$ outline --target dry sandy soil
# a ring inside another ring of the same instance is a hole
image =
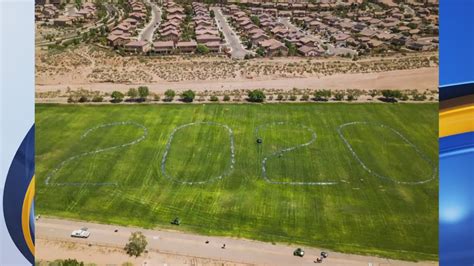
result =
[[[274,244],[250,240],[225,237],[204,236],[175,231],[151,230],[58,219],[46,218],[40,218],[36,223],[36,259],[52,261],[58,259],[74,258],[89,263],[95,263],[99,265],[120,265],[125,262],[131,262],[135,265],[314,265],[314,260],[320,253],[322,249],[303,247],[306,253],[303,258],[293,256],[292,252],[297,247],[283,244]],[[385,259],[376,257],[345,254],[329,251],[329,257],[324,261],[324,265],[356,265],[365,266],[369,265],[378,266],[398,265],[403,266],[419,266],[438,265],[438,262],[421,262],[417,263]],[[122,249],[132,231],[141,231],[147,237],[148,245],[148,253],[138,258],[130,258]],[[75,239],[68,237],[71,232],[84,226],[88,228],[92,235],[87,239]],[[227,244],[226,249],[221,248],[223,243]],[[208,245],[204,241],[209,241]]]
[[[107,92],[115,90],[127,91],[131,86],[146,85],[154,92],[160,93],[168,89],[181,90],[185,89],[202,90],[226,90],[259,88],[288,90],[293,88],[328,89],[436,89],[438,85],[437,53],[420,53],[397,57],[363,59],[356,61],[338,58],[321,59],[285,58],[242,60],[238,61],[223,57],[200,57],[182,56],[154,57],[123,57],[113,52],[92,46],[84,46],[54,52],[37,49],[36,58],[36,87],[38,92],[83,88],[89,90],[97,90]]]
[[[36,256],[39,262],[49,262],[61,259],[73,258],[86,263],[92,263],[98,265],[121,265],[125,263],[130,263],[134,265],[212,265],[229,266],[252,265],[213,259],[209,259],[197,257],[166,253],[154,251],[150,251],[146,254],[137,258],[131,257],[124,252],[122,248],[104,245],[100,246],[96,245],[90,246],[86,244],[69,241],[38,239],[36,241]]]

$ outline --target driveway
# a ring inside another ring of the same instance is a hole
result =
[[[150,21],[145,27],[139,34],[138,36],[138,40],[143,41],[149,41],[149,42],[153,41],[153,35],[156,29],[158,28],[161,21],[161,9],[154,3],[149,2],[151,1],[146,1],[151,7],[152,10],[151,15],[152,16]]]
[[[229,25],[226,20],[220,8],[216,7],[211,8],[214,12],[216,21],[219,28],[223,33],[225,37],[227,43],[231,48],[231,54],[232,58],[241,59],[243,59],[247,53],[249,53],[243,46],[240,41],[238,36]]]

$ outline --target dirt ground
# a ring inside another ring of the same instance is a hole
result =
[[[136,265],[287,265],[314,265],[314,261],[323,249],[308,247],[302,247],[305,251],[305,256],[301,258],[292,255],[295,246],[277,243],[271,243],[227,237],[206,236],[183,232],[155,229],[151,230],[136,228],[43,217],[36,221],[36,258],[40,261],[53,261],[57,259],[74,258],[78,260],[99,265],[121,265],[126,262],[130,262]],[[378,266],[387,266],[391,265],[404,266],[429,266],[438,265],[438,262],[410,262],[380,258],[376,257],[347,254],[325,250],[329,253],[329,257],[323,261],[325,265]],[[137,258],[129,257],[123,250],[130,233],[136,231],[141,231],[146,237],[148,242],[147,253]],[[69,236],[72,231],[82,227],[87,227],[91,235],[88,239],[77,239]],[[226,249],[222,248],[223,243],[227,244]]]
[[[130,87],[142,85],[148,86],[151,92],[163,94],[167,89],[180,90],[191,89],[198,92],[205,91],[230,91],[235,90],[260,88],[265,89],[290,90],[294,88],[307,89],[331,89],[335,90],[346,89],[359,89],[363,90],[380,89],[399,89],[401,90],[414,89],[422,91],[427,89],[432,90],[438,88],[438,68],[423,68],[408,70],[398,70],[386,72],[370,73],[342,74],[335,74],[330,76],[298,78],[283,78],[252,80],[228,80],[194,81],[168,82],[165,81],[153,83],[121,83],[121,84],[106,82],[88,82],[66,83],[60,82],[56,84],[40,84],[37,80],[36,92],[59,91],[65,92],[69,88],[72,90],[82,89],[105,92],[109,93],[116,90],[126,92]]]
[[[239,263],[220,260],[181,255],[154,251],[150,251],[144,255],[139,257],[131,257],[125,253],[122,248],[110,246],[100,246],[96,245],[90,246],[84,244],[73,242],[54,240],[36,239],[36,256],[39,262],[51,262],[55,260],[62,259],[74,258],[87,264],[104,265],[121,265],[125,263],[130,263],[133,265],[209,265],[232,266],[236,266],[253,265],[251,264]]]
[[[421,89],[436,89],[438,85],[438,53],[415,53],[402,56],[367,58],[356,61],[334,57],[330,58],[316,59],[296,57],[271,59],[263,58],[248,60],[234,60],[221,56],[210,56],[204,57],[192,56],[143,57],[137,56],[123,57],[112,51],[90,46],[82,46],[61,51],[47,51],[38,48],[36,52],[36,87],[38,92],[83,88],[89,90],[97,90],[107,92],[115,90],[126,91],[130,86],[144,85],[149,86],[153,92],[161,93],[166,89],[216,90],[253,89],[257,88],[289,90],[293,88],[306,89]]]

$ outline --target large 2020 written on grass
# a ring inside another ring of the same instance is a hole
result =
[[[179,215],[183,222],[179,229],[205,234],[228,235],[277,242],[288,242],[330,248],[345,252],[366,253],[405,259],[437,259],[437,178],[420,184],[415,183],[432,178],[437,155],[437,104],[314,104],[216,105],[114,105],[91,106],[37,105],[37,211],[41,214],[144,227],[169,227],[169,220]],[[147,129],[127,123],[94,129],[82,137],[89,129],[120,121],[131,121]],[[107,151],[84,155],[58,167],[64,161],[74,156],[101,149]],[[338,134],[340,125],[363,120],[363,124],[346,127]],[[336,183],[328,186],[311,185],[328,181]],[[265,159],[266,179],[262,172],[262,163]],[[47,185],[45,179],[57,168]],[[125,143],[134,144],[107,150]],[[262,138],[263,144],[257,144],[255,138]],[[98,186],[93,183],[115,184]]]

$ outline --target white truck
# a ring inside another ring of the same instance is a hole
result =
[[[86,227],[82,228],[78,230],[76,230],[71,233],[71,237],[82,238],[88,238],[90,235],[90,231],[89,233],[88,228],[84,228]]]

